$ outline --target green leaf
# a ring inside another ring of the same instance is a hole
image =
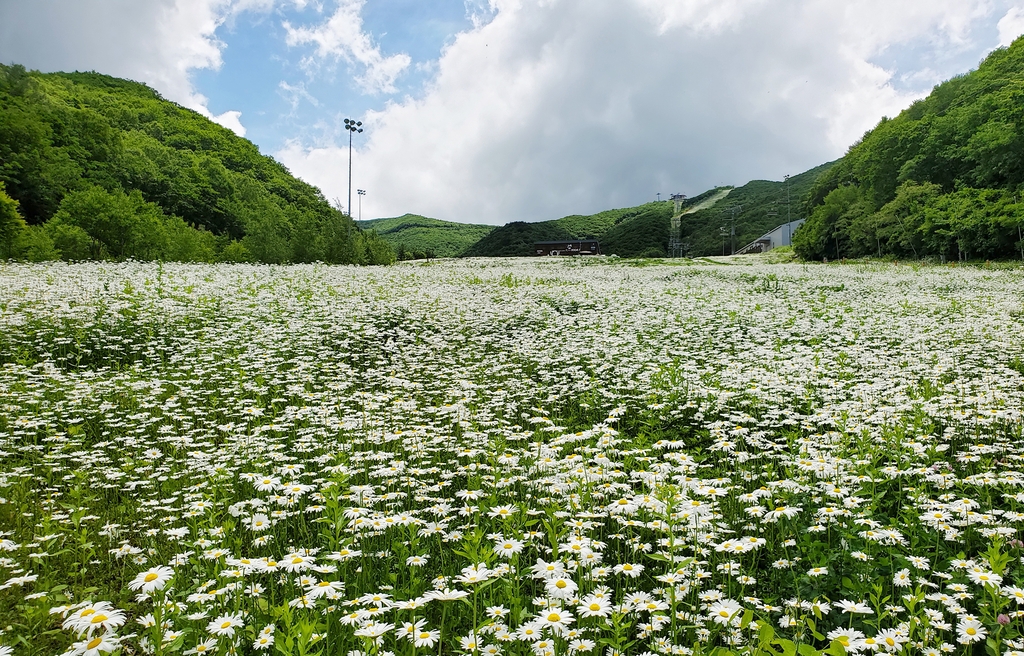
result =
[[[838,640],[833,640],[828,648],[827,648],[822,652],[831,656],[846,656],[846,650],[842,643]]]
[[[783,656],[796,656],[797,652],[797,646],[795,642],[785,639],[781,639],[773,643],[781,647]]]

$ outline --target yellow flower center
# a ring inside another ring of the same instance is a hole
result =
[[[230,627],[231,626],[231,622],[230,621],[226,621],[221,624],[220,628],[222,629],[226,629]]]
[[[552,613],[546,618],[550,622],[559,622],[561,619],[560,615],[557,613]]]
[[[92,618],[91,623],[95,624],[102,623],[108,619],[107,615],[99,614]]]
[[[102,642],[102,638],[98,637],[92,639],[88,644],[87,642],[86,649],[89,650],[94,649]]]
[[[147,584],[159,578],[159,576],[155,573],[149,573],[145,576],[144,580]]]
[[[965,630],[967,634],[973,636],[977,634],[977,630],[973,627],[969,627]]]
[[[560,580],[556,582],[556,587],[560,589],[563,589],[568,586],[564,580]]]

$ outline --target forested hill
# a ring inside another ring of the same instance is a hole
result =
[[[127,258],[185,260],[247,260],[269,262],[383,263],[395,259],[391,248],[374,234],[360,230],[351,219],[330,206],[318,190],[292,176],[283,165],[261,154],[255,145],[190,110],[165,100],[146,85],[94,73],[42,73],[26,71],[22,66],[0,66],[0,257],[47,259]],[[25,222],[12,213],[16,208]]]
[[[394,248],[399,259],[419,259],[427,257],[456,257],[462,255],[470,247],[496,228],[491,225],[467,224],[439,220],[412,214],[406,214],[399,217],[374,219],[356,222],[363,228],[374,231]]]
[[[1024,39],[1019,39],[1008,48],[996,49],[972,72],[938,85],[927,98],[920,100],[893,119],[884,119],[819,180],[808,198],[809,221],[794,235],[795,248],[802,257],[815,259],[870,255],[944,259],[986,259],[1024,257],[1024,244],[1021,240],[1024,216]]]
[[[667,222],[671,213],[671,202],[650,203],[636,207],[610,210],[591,215],[572,215],[555,220],[536,222],[511,222],[492,231],[463,253],[468,256],[530,256],[534,254],[534,243],[539,241],[596,238],[602,241],[602,248],[608,252],[604,241],[607,233],[618,225],[638,219],[645,222],[652,218],[658,234],[652,234],[645,229],[643,239],[655,244],[667,237]],[[660,229],[660,223],[665,223],[664,229]]]

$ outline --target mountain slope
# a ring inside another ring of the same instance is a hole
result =
[[[497,228],[484,237],[465,252],[465,256],[529,256],[534,254],[534,242],[569,239],[600,238],[618,220],[633,208],[623,210],[611,210],[592,215],[571,215],[556,220],[537,222],[513,222]]]
[[[601,241],[602,253],[634,258],[647,250],[653,257],[653,249],[661,247],[662,252],[666,250],[668,225],[673,206],[670,201],[648,203],[634,207],[609,210],[591,215],[571,215],[555,220],[531,223],[513,222],[497,228],[465,252],[466,256],[533,256],[535,242],[542,241],[595,238]],[[686,202],[698,202],[703,196]]]
[[[755,180],[734,189],[711,206],[684,214],[681,218],[682,239],[687,253],[692,256],[704,256],[732,252],[731,228],[735,225],[735,246],[737,250],[779,225],[802,217],[803,202],[818,178],[831,169],[834,163],[826,163],[799,174],[791,176],[788,181]]]
[[[456,257],[461,255],[469,248],[496,228],[492,225],[464,224],[439,220],[412,214],[406,214],[400,217],[375,219],[356,222],[361,228],[374,231],[402,256],[402,252],[417,253],[439,257]]]
[[[892,119],[883,119],[816,184],[808,200],[809,220],[796,234],[794,245],[799,255],[809,258],[860,256],[1004,258],[1024,255],[1020,229],[1024,223],[1024,203],[1017,202],[1024,193],[1024,39],[1018,39],[1008,48],[995,49],[976,70],[936,86],[928,97],[919,101]]]
[[[42,73],[26,71],[23,66],[0,66],[0,178],[32,229],[20,237],[37,255],[46,249],[45,241],[68,257],[118,257],[208,259],[215,257],[280,262],[290,261],[375,262],[393,258],[385,242],[363,234],[346,216],[331,207],[317,189],[293,177],[283,165],[260,153],[255,145],[202,116],[161,98],[157,92],[142,84],[95,73]],[[193,246],[187,254],[178,247],[186,241]]]
[[[598,238],[602,253],[624,257],[663,257],[667,255],[670,224],[674,206],[671,201],[660,201],[629,208],[609,210],[592,215],[574,215],[555,220],[534,223],[514,222],[495,229],[465,252],[465,256],[531,256],[535,242],[568,239]],[[684,201],[681,236],[689,256],[721,255],[723,249],[722,226],[732,226],[735,208],[736,245],[737,249],[791,218],[797,219],[804,205],[803,200],[819,176],[830,168],[833,163],[827,163],[790,178],[788,182],[754,181],[737,188],[716,188]],[[729,252],[732,248],[726,241],[725,248]]]

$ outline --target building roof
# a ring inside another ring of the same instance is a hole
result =
[[[589,242],[593,243],[597,243],[599,241],[597,239],[589,238],[587,239],[569,239],[549,241],[536,241],[534,245],[550,245],[555,244],[578,243]]]

